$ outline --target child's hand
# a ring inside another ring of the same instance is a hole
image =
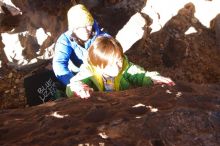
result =
[[[152,76],[151,79],[153,80],[154,84],[166,84],[170,86],[174,86],[175,84],[170,78],[161,76]]]
[[[71,92],[72,90],[75,94],[77,96],[84,99],[89,99],[87,98],[91,97],[91,92],[93,92],[93,88],[91,88],[87,85],[82,83],[83,82],[74,82],[76,83],[72,83],[70,89],[71,87]]]
[[[87,86],[87,85],[85,86],[80,90],[76,91],[75,90],[75,94],[79,97],[82,98],[87,99],[91,97],[91,92],[93,92],[93,89]]]

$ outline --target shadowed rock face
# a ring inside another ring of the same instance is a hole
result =
[[[54,102],[49,102],[43,105],[30,108],[11,110],[2,110],[0,113],[1,118],[0,129],[1,134],[0,139],[0,145],[6,146],[9,145],[44,145],[45,143],[48,145],[94,145],[143,146],[162,146],[179,145],[183,146],[200,145],[218,145],[220,141],[219,137],[220,127],[220,114],[219,110],[220,102],[220,85],[196,85],[180,82],[174,87],[167,87],[155,86],[151,88],[145,88],[143,87],[127,91],[112,93],[94,93],[93,97],[87,100],[72,99],[66,99]]]

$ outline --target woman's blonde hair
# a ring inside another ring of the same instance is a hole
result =
[[[123,61],[124,56],[123,54],[123,50],[119,42],[115,39],[111,37],[110,37],[101,36],[97,37],[90,47],[88,51],[88,60],[91,65],[95,67],[104,68],[109,64],[111,64],[112,63],[114,59],[118,59]]]

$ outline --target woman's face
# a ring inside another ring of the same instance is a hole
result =
[[[86,41],[90,38],[92,30],[92,26],[91,25],[87,25],[89,26],[81,27],[74,29],[74,32],[77,37],[81,40],[85,42]]]

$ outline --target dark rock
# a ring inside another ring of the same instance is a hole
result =
[[[176,98],[175,94],[180,91],[174,88],[169,88],[170,92],[167,92],[167,88],[156,86],[152,89],[143,87],[122,92],[104,94],[102,93],[94,93],[93,99],[83,100],[68,99],[57,102],[54,104],[47,103],[43,105],[29,108],[12,110],[9,109],[2,112],[0,116],[1,120],[0,129],[1,133],[0,140],[1,144],[5,143],[19,145],[41,145],[45,142],[48,145],[57,145],[55,144],[69,145],[71,142],[76,145],[89,143],[91,145],[102,143],[105,145],[121,145],[119,146],[139,145],[143,144],[152,146],[185,145],[197,145],[198,143],[204,145],[218,145],[219,141],[218,137],[220,128],[219,121],[220,121],[219,104],[216,100],[220,100],[219,91],[205,86],[184,83],[184,86],[188,86],[193,90],[182,91],[181,97]],[[106,97],[109,102],[104,102],[100,103],[100,100],[94,97]],[[169,108],[160,108],[160,105],[166,104],[166,102],[170,102]],[[149,110],[148,105],[158,109],[157,111],[153,111]],[[112,105],[116,100],[121,103]],[[142,107],[136,109],[133,107]],[[182,85],[179,85],[179,90]]]

